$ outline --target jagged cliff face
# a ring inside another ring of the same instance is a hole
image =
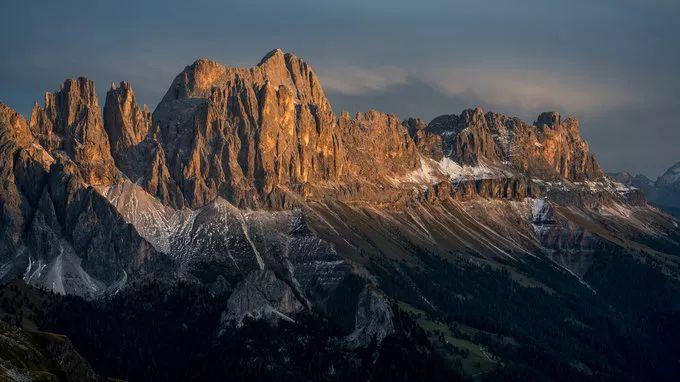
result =
[[[50,152],[57,150],[63,151],[81,168],[85,181],[89,184],[96,185],[113,183],[121,178],[112,158],[108,138],[102,122],[101,114],[93,82],[82,77],[77,79],[70,79],[66,80],[59,91],[46,93],[43,108],[35,103],[30,119],[30,129],[43,147]]]
[[[436,118],[424,130],[429,133],[443,137],[443,151],[456,161],[473,165],[478,163],[497,164],[509,163],[529,175],[545,179],[566,179],[572,181],[596,180],[604,175],[595,158],[589,151],[588,144],[580,137],[578,120],[572,118],[562,119],[558,113],[551,112],[541,114],[533,125],[529,125],[517,118],[513,118],[494,113],[485,113],[478,108],[473,110],[466,110],[460,115],[447,115]]]
[[[124,85],[109,92],[105,109],[105,122],[111,138],[114,156],[122,169],[132,179],[142,178],[145,188],[172,207],[200,207],[220,196],[240,206],[281,208],[286,206],[285,195],[291,191],[305,194],[314,193],[321,184],[351,184],[367,179],[375,180],[414,170],[419,162],[413,141],[397,118],[375,111],[351,117],[345,114],[336,118],[311,67],[295,56],[276,50],[266,55],[257,66],[250,68],[231,68],[203,58],[186,68],[175,80],[153,114],[153,128],[148,129],[148,119],[139,110],[128,86]],[[142,153],[148,156],[131,164],[129,158],[138,158]],[[145,130],[147,134],[143,141],[139,133]]]
[[[106,199],[88,186],[93,183],[119,179],[113,163],[101,162],[107,151],[93,156],[94,164],[87,162],[89,157],[79,156],[98,147],[103,150],[109,146],[105,143],[91,141],[88,128],[92,127],[96,132],[102,122],[86,125],[95,119],[79,119],[83,141],[66,131],[59,135],[52,130],[43,130],[51,133],[34,137],[25,119],[4,105],[0,104],[0,149],[3,173],[0,194],[0,210],[3,222],[0,232],[0,279],[11,279],[21,274],[30,283],[48,288],[60,293],[72,293],[90,297],[100,295],[143,265],[154,252],[153,248],[139,236],[135,229],[124,221]],[[46,110],[79,110],[81,117],[90,113],[85,106],[66,106],[55,107],[49,106]],[[65,149],[65,144],[50,146],[49,141],[72,139],[75,146],[70,152]],[[44,111],[33,112],[34,121],[45,121],[38,118]],[[83,148],[81,142],[87,142],[93,147]],[[33,127],[48,126],[37,122]],[[65,113],[63,120],[73,120]],[[40,142],[51,148],[49,152]],[[48,136],[48,141],[40,141]]]
[[[407,130],[395,116],[372,110],[364,114],[359,113],[353,118],[346,113],[340,115],[339,126],[343,145],[347,154],[345,160],[346,168],[342,175],[346,179],[365,179],[375,181],[392,176],[397,176],[416,169],[420,163],[415,145],[409,136]]]
[[[153,121],[137,104],[130,86],[125,83],[109,91],[105,108],[105,124],[116,163],[123,172],[168,206],[199,208],[220,197],[238,206],[281,209],[298,205],[298,198],[364,200],[383,203],[387,200],[403,200],[408,184],[430,159],[440,162],[445,157],[462,166],[491,166],[499,171],[483,175],[475,174],[462,178],[436,169],[431,173],[418,175],[415,183],[425,181],[430,185],[443,181],[455,181],[452,188],[458,197],[507,195],[515,199],[539,194],[525,176],[556,181],[563,179],[569,181],[598,180],[603,173],[579,134],[577,121],[570,118],[564,121],[555,113],[543,113],[534,125],[493,113],[483,113],[481,109],[467,110],[461,114],[438,117],[429,124],[417,119],[400,122],[393,116],[374,111],[352,117],[345,113],[335,116],[312,69],[295,55],[274,50],[253,68],[233,68],[202,58],[179,74],[153,114]],[[503,181],[514,171],[513,182]]]
[[[256,66],[250,69],[228,68],[218,63],[203,59],[186,68],[175,80],[154,113],[154,122],[158,128],[157,140],[164,149],[156,151],[155,164],[146,174],[148,188],[163,200],[175,206],[200,207],[220,195],[240,205],[266,206],[268,197],[280,186],[291,187],[304,183],[337,179],[343,172],[344,157],[335,119],[317,78],[310,67],[295,56],[276,50],[269,54]]]
[[[130,85],[123,81],[117,86],[113,84],[107,94],[103,114],[104,123],[112,155],[118,168],[130,178],[136,180],[144,174],[138,170],[145,167],[139,166],[139,161],[146,159],[144,153],[140,152],[145,148],[141,144],[147,136],[152,125],[151,113],[146,106],[140,107]]]

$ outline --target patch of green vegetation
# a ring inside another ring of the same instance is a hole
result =
[[[462,366],[462,370],[465,375],[473,377],[482,375],[492,371],[499,365],[499,358],[493,355],[482,345],[473,342],[469,339],[478,331],[470,327],[466,327],[466,331],[471,335],[467,336],[463,331],[452,331],[450,326],[444,322],[432,320],[425,311],[416,308],[402,301],[397,301],[399,308],[408,313],[415,319],[417,324],[426,332],[432,341],[439,345],[440,349],[445,351],[445,356]]]

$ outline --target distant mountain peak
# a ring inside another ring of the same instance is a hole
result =
[[[680,161],[664,172],[664,173],[657,181],[657,185],[663,187],[671,187],[676,188],[680,190]]]

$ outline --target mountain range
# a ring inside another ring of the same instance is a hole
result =
[[[680,216],[680,162],[672,166],[654,181],[642,174],[632,175],[627,172],[609,173],[610,176],[620,183],[640,189],[644,194],[647,200],[651,203],[677,217]]]
[[[36,328],[11,329],[65,334],[91,369],[75,379],[62,371],[57,380],[120,378],[129,380],[246,379],[308,380],[457,379],[604,380],[671,379],[680,373],[680,232],[678,220],[663,210],[679,189],[678,164],[654,183],[622,174],[607,176],[581,136],[578,120],[552,112],[541,113],[533,123],[477,108],[424,121],[415,117],[404,120],[379,111],[335,114],[312,67],[295,55],[276,49],[251,68],[234,68],[203,58],[181,70],[154,111],[140,105],[129,82],[112,83],[101,109],[93,81],[83,78],[67,79],[58,91],[46,93],[42,104],[36,103],[28,119],[0,103],[0,280],[7,282],[20,278],[46,301],[33,310]],[[26,312],[25,299],[11,297],[1,307],[15,326],[24,326],[16,312]],[[0,372],[11,381],[29,373],[31,364],[4,360]]]

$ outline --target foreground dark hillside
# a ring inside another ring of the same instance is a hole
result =
[[[405,274],[438,309],[420,305],[411,290],[385,273],[383,283],[386,292],[394,297],[395,333],[385,338],[379,346],[374,343],[355,351],[343,346],[341,339],[348,332],[339,312],[311,312],[297,315],[294,324],[283,320],[275,324],[248,319],[238,328],[220,325],[220,317],[225,307],[226,297],[195,284],[147,284],[100,301],[90,302],[81,298],[40,293],[42,303],[37,306],[26,299],[8,297],[13,284],[2,286],[3,300],[13,301],[13,312],[29,311],[42,330],[66,334],[99,374],[130,380],[218,380],[223,378],[275,380],[450,380],[464,374],[484,379],[578,380],[672,380],[678,372],[680,329],[678,312],[680,283],[660,277],[655,266],[628,260],[620,254],[603,249],[601,259],[584,278],[588,285],[575,282],[548,264],[531,260],[523,266],[531,269],[541,284],[523,285],[508,271],[465,261],[451,262],[433,258],[425,269],[416,273],[403,267]]]

